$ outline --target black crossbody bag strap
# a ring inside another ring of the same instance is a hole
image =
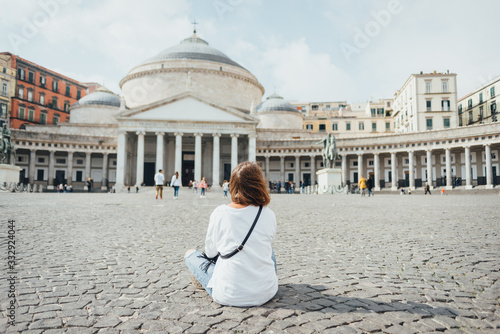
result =
[[[222,259],[228,259],[230,258],[239,252],[242,251],[246,242],[250,236],[259,218],[263,207],[261,206],[260,205],[258,212],[254,221],[249,231],[240,246],[238,246],[235,250],[230,253],[226,255],[218,254]]]

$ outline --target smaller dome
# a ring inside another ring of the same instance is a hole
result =
[[[72,106],[85,105],[103,105],[107,106],[120,107],[121,103],[120,98],[116,95],[110,91],[103,87],[97,88],[97,90],[90,94],[85,96],[78,101]]]
[[[275,93],[267,98],[267,99],[259,104],[256,108],[256,113],[262,112],[283,111],[287,111],[296,112],[300,113],[291,103]]]

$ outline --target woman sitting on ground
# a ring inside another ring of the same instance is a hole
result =
[[[192,249],[186,253],[185,260],[194,277],[193,283],[199,283],[218,304],[242,307],[262,305],[274,297],[278,289],[278,279],[276,273],[276,262],[272,246],[276,231],[276,218],[274,212],[265,206],[269,204],[270,199],[261,170],[257,164],[249,162],[243,162],[234,169],[231,176],[229,186],[232,202],[227,205],[220,205],[212,212],[205,241],[205,253]],[[206,260],[218,256],[215,264]],[[245,245],[240,251],[236,250],[241,244]]]

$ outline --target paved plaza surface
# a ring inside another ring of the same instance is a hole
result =
[[[354,333],[423,333],[434,332],[457,333],[500,333],[500,238],[500,196],[492,194],[433,196],[379,194],[370,198],[357,195],[273,195],[270,207],[275,211],[278,221],[278,231],[274,246],[278,264],[279,292],[271,301],[260,307],[246,308],[224,307],[217,304],[202,290],[196,290],[190,282],[190,274],[183,261],[183,255],[188,248],[202,248],[210,214],[217,205],[228,203],[220,191],[210,191],[204,199],[188,190],[181,190],[179,200],[172,200],[172,189],[168,188],[163,200],[154,200],[154,190],[148,188],[136,193],[78,193],[56,194],[0,193],[1,231],[0,333]],[[15,326],[9,325],[6,310],[10,302],[7,269],[7,219],[15,219],[17,267]]]

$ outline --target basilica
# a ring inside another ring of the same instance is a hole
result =
[[[272,183],[279,180],[312,185],[316,183],[316,172],[324,167],[321,155],[321,141],[327,134],[304,129],[304,115],[292,104],[275,93],[264,99],[264,88],[252,73],[198,36],[195,32],[192,36],[146,60],[131,69],[120,82],[122,97],[118,96],[104,88],[100,88],[80,99],[70,107],[70,122],[50,126],[28,125],[22,130],[13,130],[12,136],[16,146],[16,165],[22,168],[22,177],[26,183],[41,185],[49,190],[62,183],[83,188],[90,177],[95,186],[105,189],[114,186],[118,192],[131,186],[153,185],[155,172],[161,168],[168,177],[178,171],[184,186],[204,176],[212,187],[217,187],[230,177],[231,170],[240,162],[247,160],[256,161],[261,167],[267,180]],[[482,185],[492,188],[499,180],[500,130],[497,123],[432,131],[337,138],[340,158],[334,165],[342,168],[343,184],[356,183],[360,176],[373,177],[376,191],[385,188],[396,190],[402,186],[417,188],[429,183],[431,187],[448,187],[462,186],[467,189]]]

